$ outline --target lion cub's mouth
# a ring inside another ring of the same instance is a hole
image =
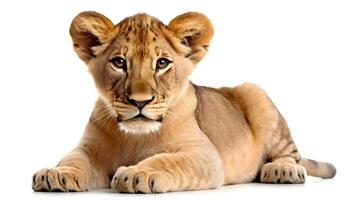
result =
[[[134,117],[128,120],[134,120],[149,121],[157,121],[152,119],[151,119],[145,116],[141,113],[140,113]]]
[[[117,117],[117,122],[119,123],[125,121],[145,121],[143,122],[147,121],[149,122],[151,121],[162,122],[162,117],[161,117],[158,119],[152,119],[147,117],[140,112],[139,114],[129,119],[125,120],[124,120],[119,117]]]
[[[136,116],[131,119],[142,119],[140,120],[149,119],[141,113]]]

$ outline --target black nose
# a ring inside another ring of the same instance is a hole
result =
[[[137,101],[133,99],[130,99],[127,95],[127,101],[131,104],[139,108],[140,109],[141,109],[146,105],[152,101],[154,97],[151,98],[151,99],[143,101]]]

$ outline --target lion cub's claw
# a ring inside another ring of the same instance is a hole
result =
[[[126,193],[158,193],[167,192],[168,190],[169,183],[167,179],[168,174],[154,172],[149,170],[139,169],[135,166],[128,167],[120,167],[117,171],[112,180],[111,185],[112,188],[119,192]]]
[[[289,163],[268,163],[263,166],[261,173],[260,181],[264,183],[305,183],[306,171],[305,167],[302,166],[297,164]]]
[[[72,192],[87,191],[88,189],[87,185],[87,181],[81,178],[79,170],[71,167],[57,167],[59,168],[44,169],[40,170],[33,175],[32,186],[33,191],[39,191],[60,192]]]

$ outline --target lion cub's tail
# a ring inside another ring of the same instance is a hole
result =
[[[306,168],[307,172],[308,175],[323,178],[333,178],[336,174],[336,169],[332,164],[324,162],[320,162],[313,160],[302,158],[299,163],[299,164],[304,166]]]

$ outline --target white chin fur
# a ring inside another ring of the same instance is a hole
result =
[[[138,134],[136,135],[145,134],[149,134],[158,132],[161,126],[161,122],[153,121],[143,121],[139,120],[134,122],[128,122],[124,121],[119,123],[119,126],[120,130],[127,134]]]

